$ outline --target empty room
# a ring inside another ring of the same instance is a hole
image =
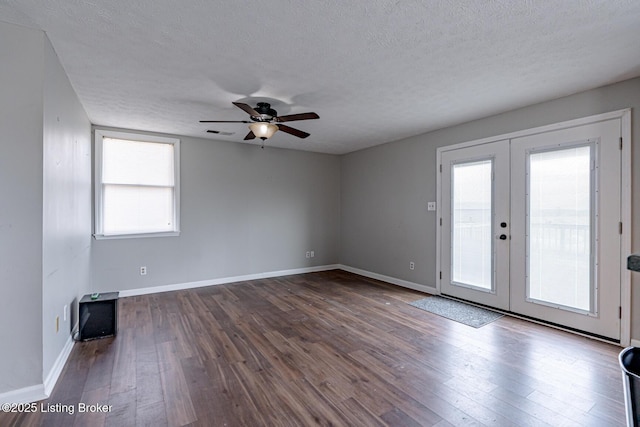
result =
[[[0,2],[0,407],[0,426],[608,426],[637,425],[634,382],[640,379],[640,238],[640,115],[640,2],[629,0],[438,2],[217,2],[12,0]]]

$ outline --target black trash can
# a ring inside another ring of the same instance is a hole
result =
[[[622,371],[625,402],[627,426],[632,427],[640,427],[640,416],[639,412],[640,406],[640,348],[632,347],[628,347],[619,354],[619,361]]]

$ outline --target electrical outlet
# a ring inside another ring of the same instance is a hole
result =
[[[147,267],[145,266],[141,266],[140,269],[140,275],[144,276],[145,275],[147,274]]]
[[[306,258],[310,258],[311,257],[311,253],[312,252],[308,251],[306,253]]]
[[[436,211],[436,202],[428,202],[427,205],[427,210],[430,211]]]
[[[312,259],[315,255],[314,251],[310,251],[310,256]]]
[[[409,266],[410,270],[414,270],[415,268],[415,264],[412,260],[409,264]]]

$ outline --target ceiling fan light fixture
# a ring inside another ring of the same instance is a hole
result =
[[[263,141],[273,136],[274,133],[278,130],[278,126],[274,124],[270,123],[261,122],[257,122],[249,125],[249,129],[254,133],[256,137],[262,139]]]

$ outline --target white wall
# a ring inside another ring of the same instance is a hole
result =
[[[426,202],[436,200],[436,147],[478,139],[611,111],[632,107],[633,143],[632,176],[632,218],[637,216],[640,210],[640,173],[635,173],[640,167],[640,78],[569,96],[426,134],[352,153],[342,157],[341,240],[341,263],[356,268],[428,286],[435,287],[436,268],[435,257],[436,219],[435,212],[427,212]],[[640,275],[632,274],[632,307],[640,307]],[[632,338],[640,338],[640,310],[632,308]],[[640,224],[636,221],[632,226],[632,247],[635,252],[640,251]],[[408,270],[409,261],[415,261],[415,271]]]
[[[181,233],[179,237],[161,237],[107,240],[94,240],[92,244],[92,282],[94,291],[119,291],[180,284],[277,271],[335,264],[339,259],[340,203],[340,159],[336,156],[266,147],[185,137],[181,137]],[[139,266],[147,266],[148,275],[140,277]],[[304,254],[313,249],[316,257],[307,259]]]
[[[45,62],[44,84],[43,151],[43,267],[42,286],[43,294],[42,321],[43,341],[42,345],[44,376],[46,380],[69,338],[77,316],[77,302],[89,289],[90,276],[89,272],[91,236],[91,125],[49,41],[45,36],[44,54]],[[68,315],[65,321],[63,309],[66,304],[68,308]],[[59,317],[59,332],[55,329],[56,317]]]
[[[0,363],[0,393],[42,384],[42,157],[43,71],[44,65],[43,50],[44,34],[13,25],[0,23],[0,57],[2,61],[0,68],[0,272]]]

